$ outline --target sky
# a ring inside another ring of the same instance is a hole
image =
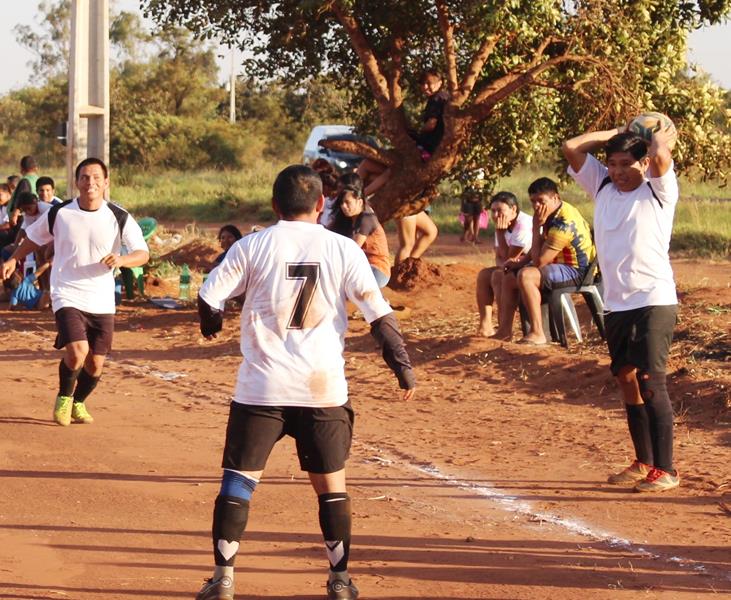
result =
[[[38,0],[0,0],[0,13],[3,18],[0,27],[0,56],[4,57],[3,77],[0,83],[0,94],[29,85],[32,74],[27,63],[34,58],[32,54],[17,44],[13,30],[16,24],[34,25],[37,13]],[[731,21],[724,24],[698,30],[691,35],[689,42],[689,60],[708,72],[715,81],[727,89],[731,89],[731,62],[730,58]],[[114,0],[118,10],[135,11],[139,12],[139,0]],[[230,66],[230,58],[224,57],[219,60],[222,81],[226,79]],[[223,55],[228,52],[222,48],[218,53]]]

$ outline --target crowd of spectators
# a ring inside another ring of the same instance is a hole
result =
[[[19,164],[21,174],[8,176],[5,183],[0,183],[0,264],[9,258],[25,237],[26,229],[49,210],[53,205],[63,202],[56,194],[54,180],[47,176],[39,176],[39,167],[34,157],[29,155],[22,157]],[[15,272],[10,278],[4,281],[0,293],[0,301],[10,302],[11,308],[19,307],[44,309],[50,307],[50,269],[53,258],[53,245],[48,244],[19,263]]]

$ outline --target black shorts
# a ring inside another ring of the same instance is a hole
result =
[[[677,305],[651,306],[625,311],[610,312],[605,317],[605,323],[607,342],[611,359],[610,371],[616,376],[624,366],[635,366],[638,370],[653,373],[664,373],[675,324],[677,320]]]
[[[461,211],[464,215],[475,217],[479,217],[483,209],[481,202],[473,202],[463,201],[461,204]]]
[[[332,473],[343,469],[351,446],[354,417],[350,402],[338,407],[324,408],[261,406],[231,402],[222,464],[222,468],[240,471],[263,471],[274,444],[286,434],[295,439],[301,470],[321,474]]]
[[[61,349],[71,342],[82,341],[88,341],[91,353],[95,355],[106,355],[111,350],[114,330],[114,314],[96,314],[84,312],[72,307],[64,307],[55,312],[55,317],[58,333],[54,345],[56,349]]]

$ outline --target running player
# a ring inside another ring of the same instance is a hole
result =
[[[346,298],[355,303],[371,325],[371,333],[383,348],[383,357],[398,379],[405,401],[414,397],[415,380],[396,319],[381,294],[364,253],[354,241],[316,224],[324,203],[320,177],[311,168],[294,164],[278,174],[273,187],[273,206],[280,219],[275,225],[239,240],[200,290],[198,302],[202,334],[210,340],[221,328],[225,299],[246,294],[241,317],[241,350],[243,355],[227,426],[221,489],[215,503],[212,531],[215,571],[197,596],[197,600],[232,600],[234,596],[234,561],[247,521],[250,501],[274,444],[285,434],[295,438],[301,468],[307,472],[319,502],[319,518],[330,566],[326,596],[331,600],[354,600],[359,594],[347,571],[351,531],[351,512],[344,467],[350,448],[354,414],[348,399],[342,352],[347,325]]]
[[[59,425],[68,426],[72,420],[79,423],[94,422],[84,402],[99,382],[106,354],[111,350],[114,324],[114,268],[140,266],[149,260],[149,252],[139,226],[123,209],[106,201],[103,196],[109,185],[108,167],[99,159],[87,158],[78,165],[75,172],[76,185],[79,191],[78,198],[53,206],[26,230],[26,237],[2,268],[2,279],[8,278],[14,272],[18,260],[52,242],[55,254],[51,274],[51,300],[58,331],[55,347],[66,351],[59,365],[59,390],[54,409],[54,419]],[[122,242],[128,248],[129,254],[119,256]]]
[[[629,427],[636,458],[627,468],[609,477],[609,482],[615,484],[633,484],[638,492],[656,492],[676,488],[679,484],[679,476],[673,465],[673,411],[666,385],[666,363],[677,314],[677,296],[668,253],[675,209],[679,193],[671,152],[676,138],[664,131],[654,132],[650,146],[637,134],[612,130],[586,133],[563,143],[563,151],[569,163],[569,173],[595,201],[594,229],[599,263],[604,283],[605,322],[612,371],[623,394]],[[604,147],[606,166],[589,153]]]

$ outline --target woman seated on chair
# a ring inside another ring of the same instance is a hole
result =
[[[385,287],[390,279],[390,259],[387,240],[385,232],[373,210],[364,199],[360,187],[349,187],[345,186],[338,196],[335,206],[335,212],[330,229],[335,232],[353,239],[363,250],[367,258],[379,288]]]
[[[532,217],[520,210],[517,197],[512,192],[502,191],[491,197],[490,210],[495,227],[495,266],[482,269],[478,274],[476,286],[477,303],[479,315],[478,334],[487,337],[495,334],[492,322],[492,305],[496,302],[499,309],[502,303],[501,297],[505,272],[504,267],[508,261],[514,263],[529,255],[532,241]]]

